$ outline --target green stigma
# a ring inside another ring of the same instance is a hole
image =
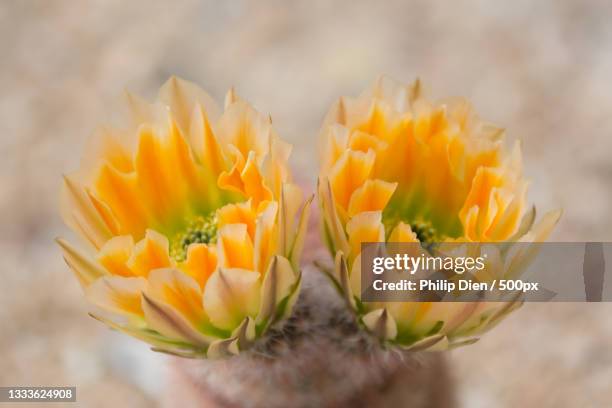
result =
[[[442,236],[436,232],[435,228],[433,227],[431,223],[427,222],[419,221],[421,222],[414,222],[410,224],[411,230],[415,233],[417,237],[420,242],[430,244],[430,243],[439,242],[442,240]]]
[[[387,239],[395,227],[401,222],[403,222],[411,227],[412,232],[416,234],[417,238],[421,243],[428,244],[440,242],[444,241],[446,239],[446,235],[440,233],[431,222],[424,220],[406,220],[396,214],[388,213],[383,215],[383,225],[384,223]]]
[[[171,241],[170,246],[170,254],[176,261],[181,262],[186,259],[188,246],[195,243],[215,243],[217,238],[217,222],[216,211],[214,211],[204,216],[197,216],[189,222],[183,231],[177,232]]]

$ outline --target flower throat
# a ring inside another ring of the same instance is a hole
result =
[[[194,217],[187,225],[184,230],[176,233],[172,239],[170,245],[170,256],[179,262],[185,261],[189,245],[196,243],[205,243],[203,244],[215,243],[217,239],[217,223],[216,210],[206,215]]]

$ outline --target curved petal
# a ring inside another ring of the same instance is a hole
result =
[[[200,162],[205,164],[210,168],[210,172],[214,175],[219,175],[225,165],[225,160],[223,156],[221,148],[217,139],[213,132],[211,124],[209,120],[209,116],[201,105],[198,102],[193,109],[189,131],[189,135],[190,141],[196,156],[200,158]]]
[[[312,199],[313,201],[315,195],[311,195],[302,206],[302,210],[298,214],[298,219],[297,228],[295,232],[295,238],[289,252],[289,257],[293,266],[297,271],[299,268],[300,258],[304,245],[308,228],[308,223],[310,215]]]
[[[369,211],[382,211],[386,206],[398,185],[397,183],[391,183],[380,180],[366,180],[364,184],[358,188],[352,193],[348,206],[348,214],[350,218],[359,213]]]
[[[106,276],[97,280],[87,288],[85,294],[88,300],[95,305],[110,312],[131,317],[143,318],[144,314],[141,305],[141,295],[146,286],[146,279],[139,277]]]
[[[367,153],[370,149],[377,153],[387,148],[388,144],[384,141],[376,137],[371,134],[357,130],[352,133],[349,140],[349,149],[356,151],[361,151]]]
[[[360,151],[346,150],[341,156],[331,169],[329,173],[329,180],[334,196],[338,204],[347,211],[350,198],[354,191],[364,183],[369,176],[374,164],[375,154],[371,149],[366,153]]]
[[[277,252],[277,243],[278,239],[276,225],[278,204],[275,202],[269,202],[264,210],[257,216],[254,244],[254,269],[260,273],[264,273],[270,259]]]
[[[297,281],[297,276],[292,269],[290,262],[285,258],[281,256],[275,256],[272,260],[263,280],[262,288],[261,301],[256,321],[259,323],[272,324],[278,317],[282,317],[277,314],[281,311],[277,309],[282,301],[289,296]]]
[[[189,246],[187,250],[186,261],[180,264],[179,266],[183,271],[194,279],[199,285],[201,289],[203,289],[208,279],[217,267],[217,258],[216,247],[208,244],[197,243]]]
[[[229,152],[225,153],[230,157],[231,165],[230,170],[225,170],[220,173],[217,182],[219,188],[239,193],[244,195],[244,184],[241,175],[242,170],[245,165],[245,159],[241,152],[234,146],[227,146],[226,149]]]
[[[127,266],[135,276],[148,276],[151,270],[161,268],[166,268],[172,266],[172,262],[169,256],[169,246],[168,239],[163,235],[153,230],[147,230],[144,238],[135,245],[132,254],[127,262]]]
[[[320,172],[326,174],[337,161],[340,157],[348,148],[349,133],[350,133],[349,129],[338,124],[333,124],[323,129],[322,135],[323,139],[320,145],[322,148],[320,154],[321,169]]]
[[[127,265],[127,263],[132,254],[134,246],[134,241],[131,235],[125,235],[123,236],[116,236],[107,241],[97,254],[97,260],[112,274],[127,277],[134,276],[134,274]]]
[[[355,306],[355,296],[360,300],[362,293],[361,270],[361,254],[359,254],[353,262],[352,267],[348,272],[348,286],[350,289],[350,296],[349,301],[351,305]],[[341,273],[339,273],[338,275],[342,281],[342,277]],[[340,282],[341,286],[345,285],[341,282]]]
[[[85,288],[99,278],[108,275],[108,272],[95,261],[85,254],[75,248],[63,239],[57,237],[56,241],[60,246],[63,252],[64,258],[69,267],[71,268],[77,277],[82,287]]]
[[[226,225],[231,224],[245,224],[249,235],[251,239],[255,239],[255,223],[257,215],[255,209],[254,209],[250,199],[247,201],[235,204],[228,204],[217,210],[218,229],[222,228]]]
[[[392,231],[389,237],[388,242],[394,242],[398,243],[409,242],[407,243],[413,242],[415,243],[420,242],[416,234],[412,231],[411,227],[403,222],[399,222]]]
[[[183,316],[172,307],[149,297],[143,292],[142,299],[142,306],[148,327],[171,339],[187,342],[199,347],[207,347],[215,338],[205,336],[200,332]]]
[[[347,261],[343,253],[339,251],[335,257],[334,268],[341,288],[348,305],[354,308],[355,306],[355,301],[353,297],[353,284],[355,283],[350,281],[349,274],[349,268],[347,264]],[[355,275],[359,274],[359,281],[361,278],[361,264],[357,265],[356,263],[361,261],[361,253],[355,259],[352,266],[352,271]],[[361,283],[360,281],[357,289],[359,290],[358,294],[361,295]]]
[[[243,157],[247,157],[250,151],[254,151],[258,159],[262,158],[268,150],[270,141],[271,129],[271,124],[268,118],[266,118],[241,99],[233,97],[228,99],[230,103],[226,105],[226,109],[219,119],[216,129],[216,131],[222,146],[234,146],[241,152]]]
[[[326,178],[318,180],[318,190],[323,218],[323,226],[326,243],[332,254],[335,254],[338,250],[348,254],[350,247],[345,232],[336,207],[332,190],[329,182]]]
[[[135,158],[137,185],[141,201],[146,203],[150,214],[158,222],[163,223],[172,211],[173,201],[176,197],[175,186],[177,185],[171,180],[172,174],[167,165],[167,152],[162,143],[159,136],[155,132],[153,128],[148,125],[142,125],[139,129],[139,143]]]
[[[171,111],[176,118],[183,133],[186,135],[190,127],[190,123],[191,115],[196,104],[203,107],[208,116],[216,121],[220,114],[220,109],[211,96],[193,82],[188,81],[172,76],[166,82],[159,90],[159,100],[170,108]]]
[[[243,169],[240,175],[244,186],[244,192],[245,196],[253,200],[253,205],[257,206],[260,203],[264,201],[271,200],[273,196],[271,191],[266,184],[257,162],[256,154],[254,151],[250,151],[247,157],[247,160]]]
[[[358,214],[347,223],[346,229],[349,237],[349,241],[351,250],[349,259],[354,259],[361,251],[361,244],[371,242],[384,242],[385,238],[384,227],[382,223],[382,215],[380,211],[372,211]]]
[[[363,316],[362,320],[366,327],[377,337],[381,339],[394,339],[397,335],[397,326],[392,316],[388,313],[387,309],[377,309]]]
[[[260,303],[260,293],[261,287],[260,274],[256,272],[248,270],[235,268],[218,268],[209,279],[204,290],[204,308],[211,322],[219,328],[232,330],[237,327],[246,316],[256,317]]]
[[[128,111],[122,116],[127,116],[127,127],[131,130],[137,129],[141,125],[144,123],[161,123],[167,113],[167,109],[160,103],[151,103],[138,96],[133,94],[126,90],[123,93],[125,106],[123,107]]]
[[[148,298],[167,305],[187,320],[197,329],[202,327],[206,324],[208,320],[202,305],[202,291],[199,285],[194,279],[178,270],[174,269],[157,269],[150,273],[147,280],[148,284],[145,293]]]
[[[532,228],[521,240],[521,242],[541,242],[546,240],[552,231],[554,227],[560,219],[563,212],[560,208],[549,212],[544,215],[539,222],[535,224]]]
[[[290,172],[287,165],[292,149],[291,145],[283,141],[273,133],[272,134],[269,150],[269,152],[265,157],[262,164],[262,173],[266,182],[265,184],[269,187],[272,193],[275,197],[279,197],[280,195],[283,184],[290,179]]]
[[[61,210],[64,221],[75,230],[81,233],[94,247],[99,248],[111,237],[112,232],[111,228],[92,200],[83,187],[73,178],[69,176],[64,176],[64,181],[61,198]]]
[[[278,221],[279,225],[279,253],[286,254],[289,252],[293,244],[292,240],[295,235],[296,223],[295,219],[302,204],[303,196],[302,191],[297,185],[290,183],[286,183],[282,186],[280,198],[280,208]]]
[[[239,268],[252,270],[254,266],[254,253],[253,244],[248,234],[246,224],[230,224],[219,229],[218,234],[217,250],[219,262],[219,267],[228,268]]]
[[[122,173],[107,164],[103,164],[99,170],[94,183],[94,193],[105,203],[111,208],[121,227],[121,233],[130,234],[140,238],[143,235],[148,223],[148,214],[138,193],[138,182],[136,173]]]

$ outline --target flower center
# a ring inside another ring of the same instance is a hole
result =
[[[417,220],[409,220],[395,214],[385,214],[383,217],[383,223],[385,227],[386,234],[388,238],[395,227],[401,222],[403,222],[411,227],[412,232],[416,234],[417,238],[421,243],[428,244],[436,243],[444,241],[447,237],[446,235],[437,230],[431,221],[421,219]]]
[[[435,229],[430,222],[422,221],[418,221],[410,224],[411,229],[416,235],[420,242],[425,243],[431,243],[438,242],[443,239],[443,238]]]
[[[204,216],[197,216],[189,222],[183,231],[177,232],[171,241],[170,248],[170,254],[176,261],[180,262],[186,259],[188,246],[195,243],[215,243],[217,239],[217,223],[216,210]]]

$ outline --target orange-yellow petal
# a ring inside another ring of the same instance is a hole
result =
[[[187,252],[186,261],[181,264],[180,267],[183,271],[194,279],[199,284],[201,289],[205,286],[206,282],[217,266],[217,260],[216,247],[211,245],[203,244],[197,243],[199,244],[192,244],[188,247]]]
[[[218,182],[219,188],[233,191],[244,194],[244,185],[241,174],[245,164],[245,159],[241,152],[234,146],[231,145],[226,147],[228,151],[228,155],[232,164],[230,171],[224,171],[219,175]]]
[[[214,339],[203,332],[206,326],[198,327],[179,311],[171,305],[150,297],[143,291],[142,300],[142,306],[146,323],[149,328],[172,340],[186,342],[199,347],[207,347]]]
[[[358,188],[363,185],[368,178],[373,167],[375,158],[375,154],[371,149],[366,153],[358,151],[346,150],[342,155],[330,171],[329,179],[334,196],[338,203],[343,209],[347,210],[350,198],[354,191]]]
[[[204,308],[212,323],[216,326],[223,329],[233,329],[239,325],[246,316],[255,317],[259,309],[260,303],[260,293],[261,283],[260,274],[256,272],[248,270],[235,268],[219,268],[213,274],[207,282],[204,292]]]
[[[221,151],[218,141],[213,132],[208,116],[202,107],[198,104],[197,103],[192,114],[191,125],[189,131],[190,139],[194,148],[195,153],[201,157],[201,162],[205,164],[210,170],[212,174],[216,175],[220,174],[225,163]]]
[[[502,187],[504,182],[503,176],[497,169],[489,168],[480,168],[475,175],[470,191],[459,214],[461,220],[465,231],[470,233],[467,238],[477,241],[484,235],[485,230],[485,226],[489,226],[492,219],[495,215],[495,209],[490,207],[497,204],[492,200],[493,190]]]
[[[318,186],[318,191],[320,199],[322,213],[324,221],[323,225],[324,227],[323,231],[326,244],[334,254],[338,251],[345,253],[349,253],[349,244],[339,216],[339,210],[336,205],[330,182],[325,178],[319,179]]]
[[[202,326],[208,320],[202,306],[202,289],[193,278],[176,269],[157,269],[149,274],[147,281],[148,283],[145,293],[149,298],[170,306],[196,327]]]
[[[337,124],[329,125],[329,128],[324,131],[321,136],[323,139],[321,143],[322,149],[320,154],[321,168],[321,172],[328,172],[330,168],[334,165],[342,154],[347,150],[350,131],[345,127]]]
[[[59,238],[55,240],[60,246],[63,253],[64,259],[68,265],[73,271],[77,277],[82,287],[85,288],[101,277],[108,275],[108,272],[94,259],[89,256],[85,253],[75,248],[66,241]]]
[[[172,173],[165,163],[167,151],[165,152],[160,139],[151,127],[142,125],[139,130],[139,144],[135,159],[138,189],[141,194],[140,199],[146,203],[150,213],[158,223],[164,222],[172,209],[172,200],[175,196],[174,185],[169,179]]]
[[[109,238],[113,232],[106,221],[103,215],[98,210],[90,194],[88,194],[84,187],[72,177],[68,176],[64,176],[64,183],[62,193],[61,209],[64,220],[68,225],[81,232],[84,237],[96,248],[101,247],[105,241]]]
[[[256,212],[251,203],[250,199],[247,201],[235,204],[228,204],[217,210],[218,227],[219,229],[229,224],[245,224],[250,237],[254,240],[255,232],[255,221],[257,216]]]
[[[131,235],[126,235],[124,236],[116,236],[107,241],[97,254],[97,260],[112,274],[127,277],[135,276],[134,274],[127,265],[128,260],[132,254],[134,246],[134,241]]]
[[[283,141],[273,132],[271,138],[269,152],[265,157],[261,165],[262,171],[266,186],[270,189],[274,197],[279,197],[281,192],[282,186],[285,182],[289,181],[291,175],[287,165],[292,149],[291,145]]]
[[[268,266],[271,256],[275,254],[277,250],[278,235],[276,233],[275,225],[277,217],[278,204],[275,202],[269,202],[264,210],[258,215],[256,223],[256,228],[254,240],[254,270],[264,273]]]
[[[219,108],[211,96],[194,83],[172,76],[166,82],[159,90],[159,100],[170,108],[170,110],[175,117],[183,133],[186,134],[189,130],[191,117],[193,110],[196,105],[202,106],[209,116],[216,120],[219,115]]]
[[[414,233],[409,225],[402,222],[400,222],[392,231],[389,237],[388,242],[395,242],[399,243],[406,242],[410,243],[411,242],[420,242],[415,233]]]
[[[152,270],[160,268],[165,268],[173,266],[169,256],[169,246],[168,239],[163,235],[153,230],[147,230],[144,238],[134,246],[132,254],[127,263],[127,265],[135,276],[148,276]]]
[[[351,196],[348,207],[348,215],[351,217],[361,212],[370,211],[382,211],[386,206],[394,192],[397,186],[397,183],[392,183],[376,179],[378,180],[366,180],[364,184],[355,190]]]
[[[138,193],[138,182],[136,173],[121,173],[109,165],[105,164],[100,169],[94,187],[94,192],[99,199],[109,205],[121,226],[121,233],[131,234],[138,238],[143,235],[148,222],[148,218],[143,206],[144,203]]]
[[[271,124],[269,120],[254,109],[246,102],[238,98],[232,98],[225,111],[219,119],[216,129],[221,144],[224,149],[230,146],[234,146],[244,157],[248,157],[250,151],[254,151],[257,157],[260,158],[268,151],[271,132]]]
[[[253,259],[253,244],[251,239],[248,234],[247,227],[245,224],[229,224],[219,229],[218,236],[217,250],[219,262],[219,267],[228,268],[239,268],[252,270],[254,266]]]
[[[109,206],[105,203],[96,198],[91,191],[86,191],[93,205],[111,233],[114,235],[120,234],[120,227],[118,222],[112,211]]]
[[[244,187],[244,192],[245,196],[253,200],[253,205],[257,206],[263,201],[270,200],[273,198],[272,193],[266,185],[257,163],[255,152],[251,151],[248,156],[244,169],[242,170],[241,177]]]
[[[349,141],[349,148],[356,151],[361,151],[366,153],[370,150],[377,152],[386,149],[388,145],[385,141],[378,138],[370,134],[364,132],[358,131],[354,131],[351,135]]]
[[[115,313],[128,316],[143,317],[143,311],[141,305],[141,295],[146,286],[146,279],[139,277],[106,276],[99,279],[86,289],[86,296],[89,301],[105,310]]]
[[[487,232],[488,236],[493,240],[498,241],[502,241],[507,240],[513,236],[517,231],[521,222],[525,206],[525,199],[527,187],[527,183],[522,183],[515,188],[512,196],[508,198],[508,202],[503,213],[498,216],[491,227]]]
[[[347,223],[346,230],[348,234],[351,251],[349,259],[352,261],[361,251],[361,243],[376,242],[384,242],[385,236],[384,231],[384,227],[382,223],[382,215],[380,211],[372,211],[370,212],[364,212],[356,215]]]

